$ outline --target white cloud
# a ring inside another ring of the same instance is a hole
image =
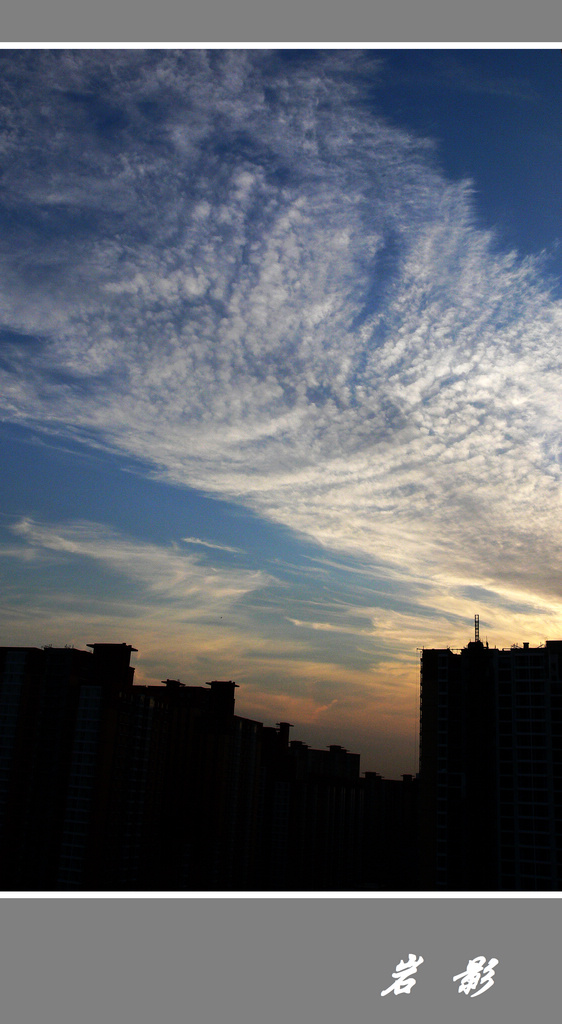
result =
[[[66,432],[93,431],[99,443],[151,460],[165,478],[242,500],[257,511],[338,550],[382,557],[389,565],[427,580],[489,580],[498,595],[504,587],[556,601],[561,589],[559,344],[562,310],[542,283],[540,263],[497,251],[492,235],[476,227],[470,185],[444,180],[432,162],[430,146],[386,125],[356,102],[351,81],[341,78],[345,58],[313,60],[309,69],[287,69],[268,53],[160,54],[39,54],[33,70],[18,57],[11,73],[21,89],[11,111],[7,179],[10,202],[32,211],[31,228],[3,245],[0,313],[7,328],[43,338],[24,360],[12,343],[12,368],[2,375],[5,417]],[[56,207],[71,225],[63,237],[55,219],[50,230],[43,211]],[[161,587],[184,572],[176,554],[169,556]],[[84,237],[79,220],[91,218]],[[100,122],[117,126],[104,134]]]
[[[41,523],[25,517],[12,527],[12,531],[27,545],[21,548],[21,557],[27,560],[29,550],[55,552],[61,557],[86,558],[100,564],[134,584],[133,600],[139,600],[144,590],[152,599],[156,596],[167,602],[189,602],[191,609],[211,611],[215,613],[218,607],[224,610],[245,595],[261,588],[271,581],[265,572],[210,566],[205,566],[196,556],[174,547],[166,547],[134,540],[98,524],[89,522],[75,522],[59,524]],[[12,548],[7,552],[13,556],[17,552]]]
[[[183,537],[182,540],[184,543],[198,545],[213,549],[225,551],[231,553],[241,553],[241,549],[227,545],[214,543],[193,537]]]

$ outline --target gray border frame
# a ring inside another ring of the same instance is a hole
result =
[[[394,1024],[462,1024],[466,1021],[526,1024],[535,1019],[547,1024],[558,1019],[558,964],[562,935],[562,913],[557,894],[551,897],[461,898],[454,894],[448,897],[371,897],[146,898],[3,898],[0,949],[2,1008],[9,1024],[111,1024],[197,1023],[274,1024],[291,1021],[313,1024]],[[560,19],[552,0],[537,0],[532,4],[503,0],[454,5],[448,0],[397,0],[385,3],[362,0],[296,0],[282,4],[277,0],[210,0],[198,2],[131,0],[77,4],[75,0],[20,0],[2,13],[3,45],[111,44],[134,45],[258,44],[275,40],[274,45],[355,44],[436,45],[462,40],[467,44],[547,44],[560,34]],[[475,955],[497,956],[496,986],[475,1000],[458,993],[451,978]],[[411,952],[424,957],[417,985],[407,997],[381,999],[380,990],[388,985],[397,962]]]
[[[560,19],[554,0],[536,0],[531,4],[518,0],[474,0],[470,3],[446,0],[282,0],[162,0],[101,0],[78,3],[74,0],[22,0],[7,6],[2,13],[2,42],[74,43],[175,44],[213,43],[228,46],[234,43],[251,44],[276,41],[276,45],[288,44],[373,43],[408,43],[428,46],[462,40],[467,44],[540,43],[561,38]]]

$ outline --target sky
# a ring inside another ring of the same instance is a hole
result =
[[[361,767],[393,778],[418,770],[419,649],[467,644],[479,613],[481,638],[498,647],[562,637],[561,417],[562,57],[557,49],[153,50],[0,50],[0,588],[2,645],[132,643],[136,682],[237,680],[236,713],[270,724],[289,720],[293,737],[320,747],[336,742],[361,755]]]

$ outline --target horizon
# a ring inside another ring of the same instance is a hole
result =
[[[478,607],[481,635],[500,647],[562,636],[560,332],[562,326],[559,173],[562,62],[559,50],[224,50],[5,50],[0,53],[0,101],[3,117],[0,454],[5,493],[0,518],[3,630],[6,646],[81,644],[82,635],[135,643],[135,682],[149,684],[174,677],[191,686],[214,677],[238,681],[237,714],[267,723],[295,722],[294,737],[321,748],[335,742],[361,755],[362,767],[392,779],[418,772],[419,648],[463,647]]]
[[[197,682],[184,683],[181,679],[168,676],[159,680],[151,679],[140,682],[135,678],[137,667],[134,663],[134,655],[141,652],[132,645],[123,640],[122,645],[128,647],[130,651],[131,663],[134,673],[132,686],[160,686],[165,688],[167,682],[174,681],[179,683],[183,687],[211,685],[211,683],[217,681],[217,677]],[[418,715],[417,730],[415,739],[416,751],[416,763],[413,771],[390,775],[383,773],[371,763],[366,767],[361,763],[360,770],[362,774],[374,771],[386,779],[402,780],[404,776],[411,777],[417,777],[419,773],[419,731],[421,720]],[[486,649],[507,651],[508,650],[540,649],[551,643],[561,642],[553,638],[545,638],[544,644],[538,644],[531,647],[529,643],[524,641],[512,643],[506,647],[500,648],[495,645],[490,645],[486,636],[481,643]],[[39,646],[35,645],[28,645],[37,649],[77,650],[82,653],[92,653],[82,648],[93,648],[98,643],[103,645],[105,640],[85,644],[81,647],[71,644],[64,644],[62,648],[50,643]],[[236,702],[240,697],[235,695],[235,714],[241,717],[256,721],[265,727],[274,728],[282,724],[281,722],[263,721],[259,719],[252,719],[250,715],[242,714],[236,706]],[[461,647],[436,648],[450,650],[453,654],[462,652],[472,643],[479,640],[478,628],[476,621],[479,617],[475,615],[475,633],[473,639],[468,641]],[[310,747],[314,745],[300,735],[300,723],[290,723],[290,728],[298,731],[289,738]],[[324,744],[320,741],[319,749],[326,749],[336,742],[338,738],[335,734]],[[436,649],[429,647],[418,648],[418,654]],[[358,754],[362,759],[363,753],[359,750],[350,750],[343,748],[350,753]],[[236,688],[240,690],[240,684],[231,678],[228,682],[233,682]],[[420,692],[418,687],[418,702],[420,697]],[[1,648],[8,645],[0,645]]]

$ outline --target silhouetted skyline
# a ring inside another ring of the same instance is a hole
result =
[[[372,771],[360,772],[360,755],[333,741],[325,750],[291,737],[292,724],[281,720],[273,727],[237,714],[235,680],[212,680],[199,687],[168,678],[159,685],[134,685],[131,644],[91,643],[91,652],[72,648],[0,647],[0,888],[42,890],[296,890],[553,891],[562,888],[562,639],[534,648],[526,642],[501,650],[479,640],[477,615],[474,639],[461,650],[425,648],[421,654],[420,773],[391,781]]]
[[[239,681],[239,714],[274,727],[279,720],[298,723],[299,735],[318,749],[336,741],[361,753],[363,767],[393,778],[417,771],[419,647],[463,647],[477,607],[484,639],[501,648],[523,635],[532,646],[562,635],[559,370],[561,217],[558,160],[562,99],[560,50],[209,50],[39,50],[0,51],[0,103],[3,111],[0,308],[0,567],[4,644],[83,644],[93,637],[134,642],[136,679],[147,686],[171,676],[193,686],[212,676]]]
[[[191,688],[172,678],[157,686],[135,686],[131,644],[92,643],[90,652],[73,648],[0,648],[0,888],[11,890],[141,890],[354,889],[391,888],[400,883],[400,869],[413,854],[416,833],[415,786],[411,776],[402,783],[387,782],[374,772],[360,778],[360,756],[333,742],[327,751],[290,738],[291,723],[281,722],[274,728],[235,714],[235,681],[216,680]]]

